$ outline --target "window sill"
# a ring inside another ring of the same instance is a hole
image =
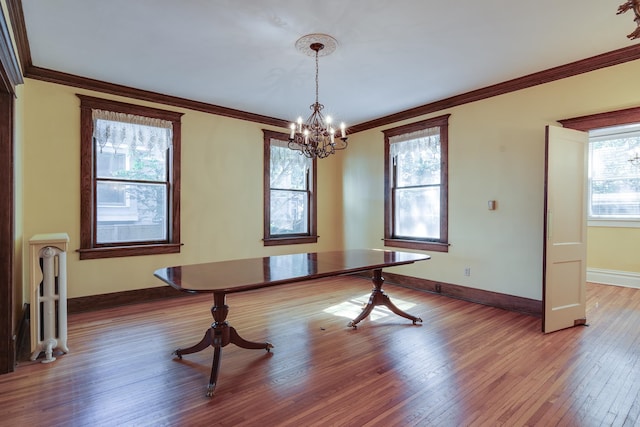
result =
[[[429,242],[414,240],[390,239],[385,238],[384,241],[385,246],[419,250],[439,252],[448,252],[449,243],[433,242]]]
[[[632,228],[640,228],[640,220],[638,219],[628,220],[630,219],[610,219],[594,218],[588,220],[588,227],[609,227]]]
[[[315,236],[295,236],[279,237],[275,237],[267,238],[263,239],[264,246],[271,246],[286,245],[295,244],[316,243],[319,236],[313,235]]]
[[[182,245],[181,243],[171,243],[169,244],[139,245],[91,248],[81,248],[76,251],[80,253],[80,260],[136,256],[149,255],[166,254],[179,253]]]

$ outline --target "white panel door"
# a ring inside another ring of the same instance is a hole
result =
[[[547,126],[546,131],[545,228],[543,267],[543,304],[544,308],[542,327],[544,334],[586,323],[586,263],[588,137],[587,133],[559,127]]]

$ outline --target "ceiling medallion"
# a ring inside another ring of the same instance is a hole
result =
[[[337,47],[337,43],[336,39],[328,35],[319,33],[304,35],[296,41],[295,46],[298,51],[308,56],[315,57],[317,52],[319,57],[321,57],[329,55],[335,51]],[[317,43],[323,45],[323,48],[319,51],[312,49],[311,46]]]

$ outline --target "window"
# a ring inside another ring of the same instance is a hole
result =
[[[89,259],[141,255],[176,253],[180,252],[180,121],[183,114],[79,95],[81,102],[81,228],[80,259]]]
[[[640,171],[630,167],[628,160],[636,154],[640,155],[639,136],[640,138],[640,107],[631,108],[566,119],[558,121],[565,127],[581,131],[589,132],[590,141],[589,166],[589,226],[599,226],[640,227]]]
[[[446,115],[384,131],[385,141],[385,246],[448,252],[448,121],[449,115]]]
[[[591,130],[589,134],[589,220],[640,220],[640,164],[634,165],[629,160],[640,155],[640,124],[627,125]]]
[[[316,159],[310,159],[293,150],[288,148],[288,135],[271,131],[264,130],[264,243],[266,246],[317,242],[316,219]]]

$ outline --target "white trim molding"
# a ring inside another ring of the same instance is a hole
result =
[[[602,284],[622,286],[640,289],[640,273],[636,272],[632,272],[589,268],[587,271],[587,281],[590,282]]]
[[[640,221],[637,219],[611,219],[593,218],[588,219],[588,227],[601,227],[624,228],[640,228]]]

